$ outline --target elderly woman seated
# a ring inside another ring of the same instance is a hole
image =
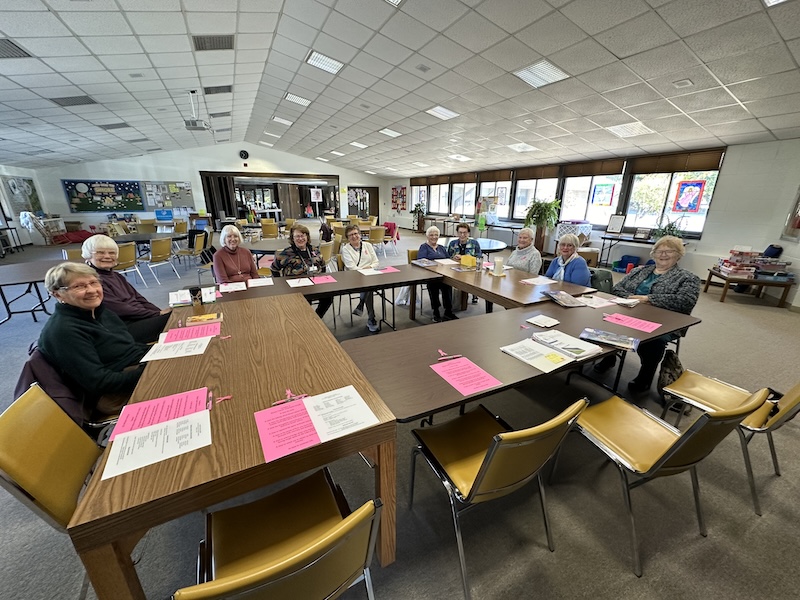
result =
[[[584,258],[577,254],[577,250],[580,246],[580,242],[577,236],[573,234],[565,234],[559,240],[559,256],[552,261],[545,275],[559,281],[563,281],[583,286],[589,286],[591,278],[591,274]]]
[[[529,272],[534,274],[538,274],[541,268],[542,262],[541,254],[533,244],[534,234],[532,229],[525,227],[519,231],[517,245],[515,249],[506,261],[507,265],[516,269]]]
[[[233,225],[225,225],[220,234],[220,240],[222,244],[222,248],[214,254],[213,263],[213,271],[217,283],[225,283],[244,282],[250,279],[260,278],[251,250],[241,247],[242,236],[239,230]]]
[[[103,302],[105,307],[118,315],[126,325],[130,333],[137,342],[148,343],[156,341],[166,325],[171,309],[161,309],[150,302],[135,289],[122,274],[113,270],[118,263],[119,247],[113,239],[105,235],[94,235],[83,242],[82,249],[82,256],[90,266],[94,268],[103,288]]]
[[[38,344],[40,352],[74,390],[83,392],[88,407],[103,415],[116,414],[126,402],[139,379],[144,368],[140,361],[148,350],[148,346],[135,341],[120,318],[103,305],[104,292],[96,270],[91,266],[79,263],[65,262],[50,269],[45,276],[45,285],[48,291],[58,302],[53,313],[43,327]]]

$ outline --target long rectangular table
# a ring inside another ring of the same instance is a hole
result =
[[[133,546],[149,528],[361,451],[374,458],[376,495],[384,501],[377,553],[382,566],[392,563],[395,555],[396,475],[396,420],[364,375],[360,372],[300,294],[292,294],[274,298],[245,299],[213,307],[224,314],[222,332],[231,339],[214,338],[204,355],[149,362],[130,402],[138,402],[208,385],[216,397],[231,394],[231,399],[215,405],[211,411],[212,445],[105,481],[99,480],[109,452],[104,455],[67,529],[99,599],[145,599],[142,588],[130,556]],[[285,397],[287,387],[295,393],[317,394],[353,384],[378,418],[380,424],[267,463],[264,458],[253,414]],[[192,307],[174,310],[169,324],[173,325],[193,313]]]
[[[561,321],[556,329],[577,337],[586,326],[637,337],[644,341],[700,323],[700,319],[642,304],[630,309],[609,310],[661,323],[661,327],[649,334],[603,321],[603,310],[586,307],[568,309],[551,302],[448,322],[432,327],[415,328],[386,334],[377,339],[368,337],[343,341],[342,345],[357,366],[369,379],[383,400],[400,422],[408,422],[470,402],[530,380],[544,373],[502,352],[499,348],[531,336],[538,328],[522,329],[526,319],[537,314],[545,314]],[[429,367],[439,359],[438,348],[450,354],[461,354],[501,381],[502,385],[487,391],[464,397]],[[595,359],[616,351],[609,347],[602,354],[594,355]],[[565,365],[562,370],[574,368],[578,362]],[[390,354],[384,351],[388,344],[394,349]]]
[[[49,298],[46,291],[43,296],[38,283],[43,283],[48,270],[61,263],[65,260],[51,260],[49,261],[36,261],[5,265],[0,266],[0,296],[7,314],[5,318],[0,320],[0,324],[4,323],[10,319],[13,314],[19,314],[30,313],[34,320],[37,321],[36,312],[42,312],[46,314],[50,314],[46,307],[46,303]],[[32,308],[17,310],[12,310],[12,304],[29,294],[39,300]],[[17,296],[9,300],[6,295],[4,287],[17,285],[27,285],[26,290]]]

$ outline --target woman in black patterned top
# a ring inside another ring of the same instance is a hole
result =
[[[310,244],[310,231],[306,226],[296,222],[290,229],[290,246],[277,253],[271,269],[275,276],[300,276],[313,277],[324,273],[326,269],[325,263],[319,251]],[[333,302],[333,296],[320,298],[316,311],[321,319]]]

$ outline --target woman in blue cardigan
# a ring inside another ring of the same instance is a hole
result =
[[[577,248],[581,246],[578,237],[573,234],[564,234],[559,241],[559,252],[560,256],[552,261],[546,273],[547,277],[560,281],[564,281],[578,285],[585,286],[589,286],[591,275],[585,259],[577,254]]]

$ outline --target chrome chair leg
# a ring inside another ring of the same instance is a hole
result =
[[[369,567],[364,569],[363,576],[365,581],[365,585],[367,590],[368,598],[370,600],[375,600],[374,590],[373,588],[370,570]]]
[[[695,466],[690,469],[692,484],[700,532],[703,537],[707,537],[707,531],[704,519],[700,498],[699,484],[696,467]]]
[[[773,464],[776,476],[780,476],[781,474],[774,442],[771,430],[766,432],[772,457]]]
[[[549,550],[553,552],[555,549],[550,526],[546,502],[545,490],[540,472],[537,476],[540,498],[540,502]]]
[[[762,515],[758,496],[757,494],[748,446],[749,441],[746,435],[741,428],[737,427],[737,432],[739,435],[749,485],[755,513],[760,516]]]
[[[623,495],[630,524],[630,537],[632,552],[634,570],[634,574],[638,577],[642,577],[642,569],[638,546],[636,530],[630,494],[630,489],[626,472],[623,467],[617,465],[620,472]]]
[[[459,519],[458,512],[456,504],[456,500],[451,493],[448,494],[450,500],[459,557],[465,600],[470,600],[471,597],[469,585],[467,577],[464,551]]]

